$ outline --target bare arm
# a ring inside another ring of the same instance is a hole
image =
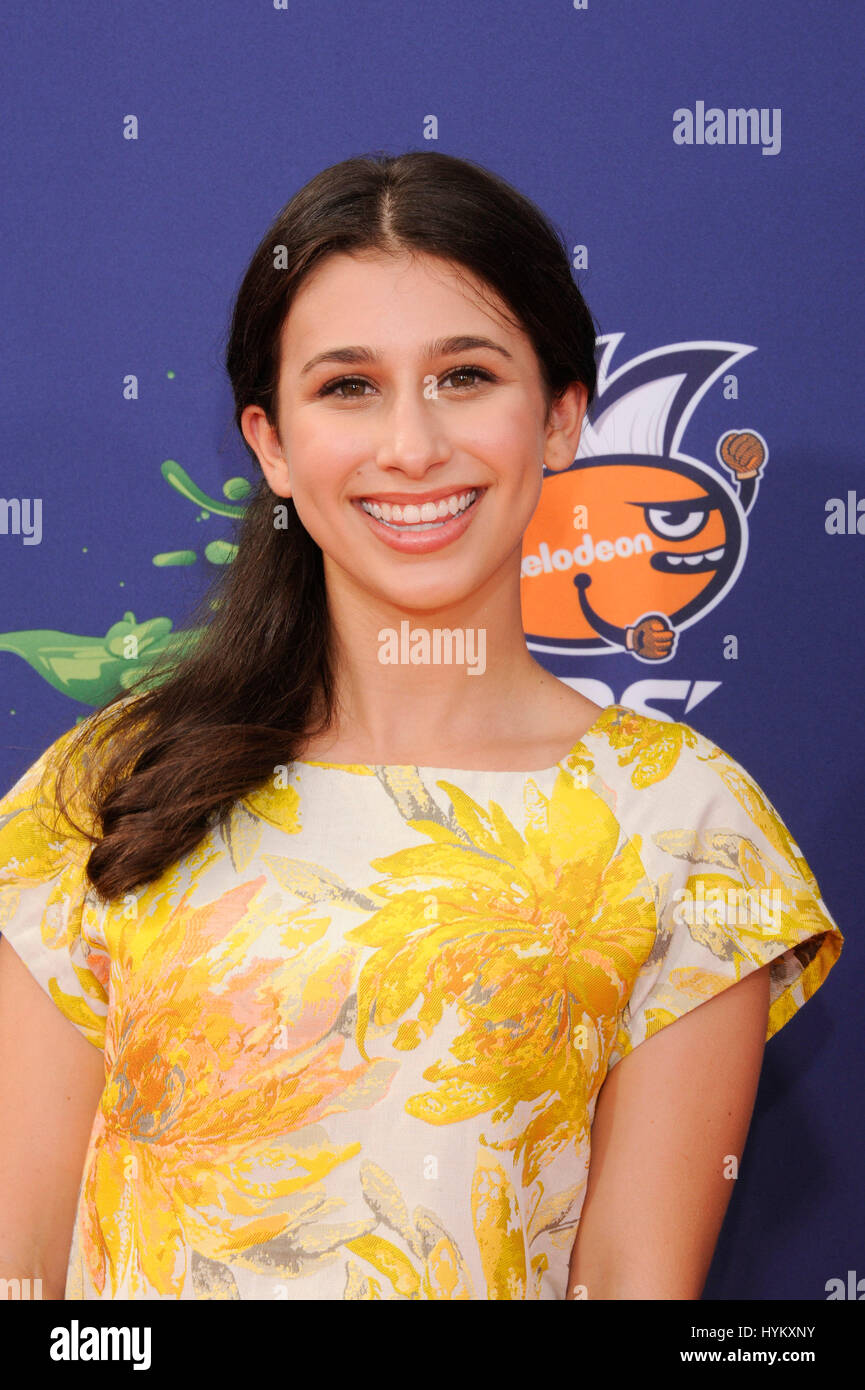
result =
[[[592,1130],[592,1150],[587,1191],[570,1265],[569,1299],[580,1284],[590,1299],[696,1300],[701,1296],[734,1182],[724,1174],[727,1155],[741,1159],[750,1123],[764,1051],[769,1001],[769,966],[764,966],[645,1040],[611,1070],[599,1094]]]
[[[89,1137],[104,1083],[104,1056],[60,1012],[4,938],[0,940],[0,1278],[42,1278],[44,1298],[63,1299],[78,1191]]]

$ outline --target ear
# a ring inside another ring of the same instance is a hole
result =
[[[585,385],[579,382],[572,382],[564,391],[561,396],[552,402],[547,431],[543,462],[546,469],[556,472],[566,469],[573,463],[577,450],[587,406],[588,391]]]
[[[240,418],[241,430],[246,441],[254,451],[271,490],[275,495],[286,497],[291,496],[290,474],[277,431],[268,419],[264,409],[256,404],[245,407]]]

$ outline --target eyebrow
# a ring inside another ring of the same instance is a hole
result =
[[[497,352],[510,361],[514,360],[512,354],[499,344],[487,338],[474,335],[456,335],[450,337],[438,339],[424,345],[421,352],[430,358],[445,356],[469,350],[486,348]],[[368,347],[358,346],[347,346],[326,350],[314,356],[302,368],[299,375],[303,377],[319,364],[326,361],[347,364],[371,364],[381,361],[381,355]]]

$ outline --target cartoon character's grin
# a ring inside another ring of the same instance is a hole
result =
[[[651,567],[664,573],[672,573],[686,571],[690,573],[698,573],[716,570],[724,555],[724,546],[705,552],[685,553],[657,552],[653,553],[650,560]]]

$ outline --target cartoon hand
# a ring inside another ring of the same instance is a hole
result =
[[[765,443],[756,433],[749,431],[739,432],[731,431],[722,437],[717,446],[718,457],[739,480],[758,475],[768,455]]]
[[[662,660],[670,655],[675,634],[664,616],[655,614],[642,619],[635,627],[626,629],[625,644],[627,649],[648,660]]]

